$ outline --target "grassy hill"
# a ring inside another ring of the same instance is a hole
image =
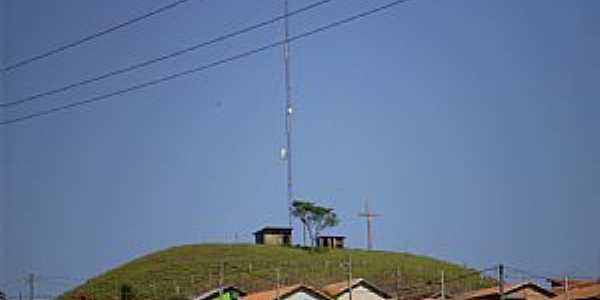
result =
[[[467,275],[474,271],[457,265],[426,257],[408,254],[376,251],[348,250],[310,251],[300,248],[248,245],[187,245],[170,248],[141,257],[89,280],[82,285],[64,294],[61,299],[71,299],[84,295],[89,298],[98,299],[119,299],[119,290],[121,285],[126,284],[131,286],[138,299],[164,299],[177,293],[188,295],[218,287],[222,265],[225,285],[236,285],[250,292],[274,288],[276,279],[276,269],[280,269],[282,285],[302,282],[317,287],[333,282],[346,280],[347,273],[344,264],[351,256],[353,264],[353,276],[367,279],[394,295],[398,292],[408,299],[418,294],[432,293],[439,290],[440,273],[443,270],[448,281],[448,291],[455,292],[492,285],[493,280],[475,275]],[[417,289],[413,287],[427,285]]]

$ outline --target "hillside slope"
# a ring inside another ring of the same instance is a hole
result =
[[[314,252],[299,248],[249,245],[185,245],[171,248],[144,256],[107,272],[64,294],[61,299],[72,299],[84,295],[89,299],[119,299],[119,287],[124,284],[130,285],[139,299],[161,299],[177,294],[190,295],[217,287],[222,269],[225,285],[236,285],[250,292],[273,288],[276,280],[276,269],[280,269],[281,285],[303,283],[318,287],[333,282],[345,280],[347,275],[345,264],[350,256],[353,263],[353,276],[367,279],[395,295],[398,292],[409,298],[417,293],[425,294],[439,290],[438,282],[442,269],[449,281],[448,290],[455,291],[477,288],[493,284],[492,280],[480,277],[476,274],[464,276],[474,271],[457,265],[426,257],[402,253],[356,250],[334,250]],[[423,285],[428,286],[417,290],[409,288]]]

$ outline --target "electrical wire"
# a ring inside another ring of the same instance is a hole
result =
[[[6,288],[11,287],[18,286],[26,283],[26,280],[23,278],[19,279],[18,279],[7,281],[0,283],[0,287]]]
[[[227,276],[238,275],[245,275],[256,278],[269,283],[276,284],[277,280],[273,277],[260,274],[258,273],[272,272],[283,267],[287,267],[296,266],[296,264],[280,265],[274,265],[250,271],[241,265],[228,265],[226,260],[225,262],[225,273]],[[403,297],[419,295],[427,295],[431,293],[433,288],[439,288],[439,283],[430,283],[413,286],[407,289],[401,289]],[[489,268],[475,271],[463,274],[455,278],[445,281],[446,285],[472,276],[479,275],[486,272],[497,269],[497,265]],[[67,286],[66,284],[55,282],[53,279],[73,281],[75,278],[59,276],[41,276],[40,274],[39,279],[53,286]],[[157,284],[135,284],[135,287],[140,288],[151,288]],[[215,269],[220,268],[214,264],[208,264],[203,267],[210,269]],[[289,278],[284,275],[281,279]],[[163,281],[170,283],[170,280]]]
[[[452,279],[446,280],[444,284],[448,284],[466,279],[473,276],[478,276],[482,274],[490,271],[497,270],[498,266],[493,266],[488,268],[467,273]],[[439,286],[439,283],[426,283],[424,284],[416,285],[401,289],[404,292],[414,292],[408,294],[410,295],[416,293],[419,295],[423,289],[426,289]]]
[[[340,20],[294,36],[286,40],[282,40],[232,56],[207,64],[193,68],[188,70],[163,77],[109,93],[93,97],[88,99],[49,109],[12,119],[0,122],[0,125],[7,125],[39,117],[60,111],[100,101],[155,85],[206,70],[269,50],[282,45],[287,42],[291,42],[306,38],[315,34],[326,31],[331,29],[357,20],[391,8],[402,3],[410,0],[396,0],[386,4]]]
[[[530,278],[538,279],[547,281],[551,281],[553,276],[547,276],[536,274],[533,272],[531,272],[517,268],[506,266],[505,269],[510,270],[514,271],[513,272],[521,274],[526,276]]]
[[[191,0],[179,0],[134,18],[97,32],[61,46],[31,57],[26,59],[24,59],[0,69],[3,72],[8,72],[37,61],[59,53],[69,49],[80,45],[128,26],[153,16],[174,8]]]
[[[52,95],[90,84],[102,80],[142,68],[189,53],[196,50],[209,46],[264,27],[273,24],[286,18],[294,16],[318,7],[334,0],[322,0],[293,11],[287,14],[280,15],[276,17],[230,33],[196,44],[180,50],[141,62],[137,63],[93,77],[50,90],[32,95],[24,98],[3,103],[0,103],[0,108],[4,108],[26,103]]]
[[[16,118],[0,122],[0,125],[6,125],[15,123],[39,117],[64,110],[91,103],[100,101],[155,85],[206,70],[250,56],[257,54],[282,45],[287,42],[291,42],[306,38],[313,35],[357,20],[391,8],[402,3],[410,0],[397,0],[388,3],[352,16],[342,19],[303,33],[293,36],[286,40],[281,40],[265,46],[248,51],[207,64],[200,66],[181,72],[159,78],[113,92],[93,97],[85,100],[72,103]]]
[[[49,282],[62,282],[66,284],[78,284],[86,281],[86,279],[80,278],[76,278],[60,276],[39,276],[39,280],[41,280]]]

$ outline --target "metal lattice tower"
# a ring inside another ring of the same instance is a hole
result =
[[[284,0],[284,13],[286,16],[284,20],[284,36],[285,40],[284,47],[285,84],[286,95],[285,116],[285,125],[286,145],[285,149],[282,153],[287,163],[287,199],[288,205],[289,227],[292,228],[292,204],[294,196],[293,193],[292,166],[292,117],[293,111],[291,91],[290,51],[289,38],[289,23],[287,15],[289,14],[288,0]]]

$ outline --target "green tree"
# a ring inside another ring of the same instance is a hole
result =
[[[333,208],[329,208],[317,205],[313,202],[300,200],[293,201],[293,207],[292,214],[302,222],[308,232],[311,243],[311,247],[315,247],[318,238],[323,230],[327,228],[337,226],[340,221]]]

